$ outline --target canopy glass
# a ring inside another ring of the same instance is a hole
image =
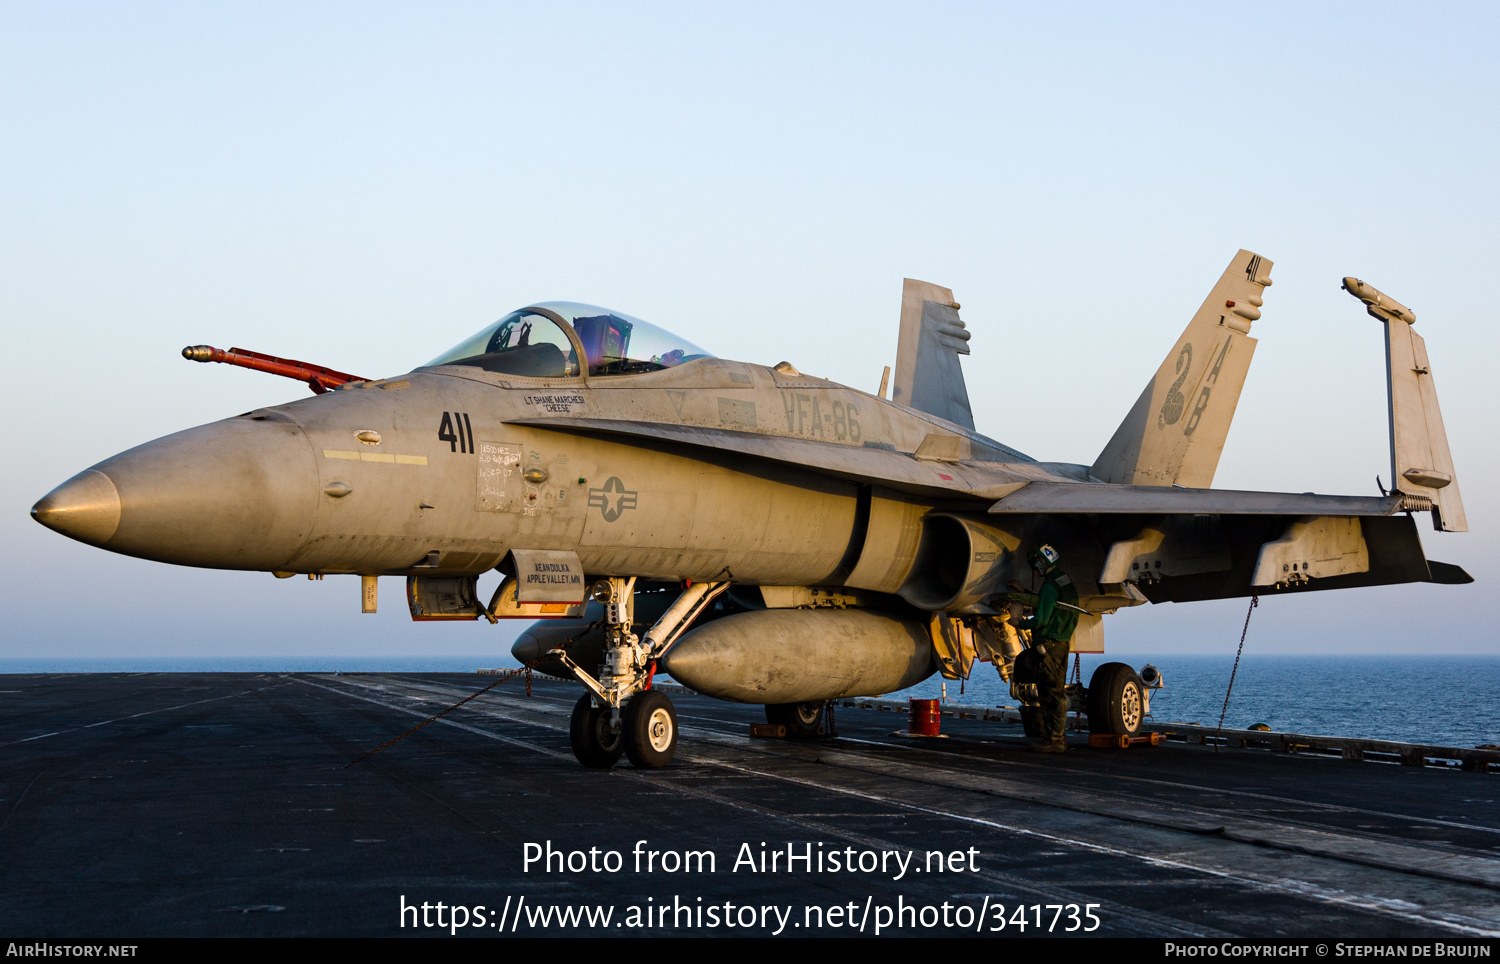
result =
[[[712,355],[690,342],[645,321],[617,311],[574,302],[547,302],[512,312],[423,366],[469,365],[497,373],[537,377],[568,377],[580,374],[579,354],[564,325],[571,326],[582,345],[591,377],[656,371]]]

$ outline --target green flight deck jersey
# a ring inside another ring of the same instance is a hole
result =
[[[1057,567],[1052,567],[1045,576],[1043,584],[1035,600],[1034,615],[1023,620],[1020,628],[1033,630],[1033,638],[1066,642],[1071,639],[1076,627],[1079,615],[1078,610],[1056,605],[1060,602],[1076,608],[1080,602],[1076,587],[1068,576]]]

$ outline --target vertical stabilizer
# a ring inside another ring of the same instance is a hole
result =
[[[1230,264],[1089,471],[1094,478],[1109,483],[1207,488],[1211,485],[1257,341],[1248,335],[1252,321],[1258,319],[1273,262],[1241,249]]]
[[[973,430],[974,422],[958,355],[969,355],[969,333],[958,316],[958,306],[950,289],[912,279],[904,279],[898,350],[892,401],[910,408],[934,415]]]
[[[1405,497],[1404,507],[1416,510],[1432,508],[1434,527],[1443,531],[1467,531],[1466,520],[1423,338],[1414,332],[1415,314],[1409,309],[1356,278],[1345,277],[1342,287],[1365,304],[1369,314],[1385,326],[1392,478],[1392,489]]]

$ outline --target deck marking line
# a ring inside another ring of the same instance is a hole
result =
[[[738,766],[723,760],[696,754],[684,754],[685,758],[706,763],[749,775],[795,783],[868,800],[883,802],[902,809],[965,821],[978,823],[1018,834],[1036,837],[1063,844],[1072,844],[1082,848],[1115,856],[1138,860],[1168,868],[1198,872],[1225,879],[1244,882],[1266,889],[1319,899],[1332,900],[1349,905],[1350,901],[1327,897],[1321,892],[1307,892],[1304,887],[1317,887],[1296,882],[1299,886],[1290,889],[1276,883],[1185,863],[1131,851],[1099,845],[1018,827],[1012,827],[995,822],[928,808],[895,800],[797,778],[765,772],[748,767]],[[767,816],[778,818],[832,835],[864,842],[869,839],[860,835],[790,818],[786,815],[730,800],[703,790],[673,785],[676,790],[715,801],[740,809],[746,809]],[[498,718],[527,725],[551,728],[547,724],[508,715],[487,707],[481,711]],[[1187,922],[1168,919],[1172,928],[1196,936],[1212,936],[1188,929],[1196,925]],[[700,731],[695,727],[683,729],[685,734],[694,733],[708,737],[711,742],[721,743],[726,742],[716,733]],[[1018,878],[1008,883],[1041,893],[1037,883]],[[497,696],[497,701],[513,704],[513,697]],[[1414,919],[1432,922],[1430,918],[1415,917]],[[1139,913],[1139,908],[1129,908],[1132,912]],[[642,780],[646,778],[633,774],[628,774]],[[565,758],[564,754],[548,754]],[[513,743],[505,737],[495,737]],[[1415,915],[1397,915],[1407,917]]]
[[[445,718],[437,721],[470,732],[525,749],[531,750],[557,759],[572,760],[572,753],[564,754],[536,744],[508,737]],[[355,693],[306,680],[293,676],[295,681],[340,695],[368,702],[399,712],[414,716],[422,717],[428,714],[405,707],[397,706]],[[527,723],[523,719],[514,722]]]
[[[46,771],[39,771],[32,779],[23,790],[7,813],[4,821],[0,821],[0,831],[3,831],[11,818],[18,809],[26,796],[32,787]]]
[[[1430,924],[1477,936],[1500,937],[1500,929],[1491,929],[1403,911],[1383,905],[1379,898],[1332,890],[1308,882],[1282,878],[1263,879],[1230,872],[1000,823],[989,819],[944,811],[847,788],[818,783],[807,779],[766,772],[708,757],[689,755],[690,759],[736,771],[894,806],[913,811],[979,825],[1172,869],[1184,870],[1273,891],[1297,895],[1405,920]],[[450,720],[441,721],[496,740],[541,752],[554,758],[571,759],[571,754],[564,754]],[[514,722],[549,729],[562,729],[557,726],[509,716],[490,710],[491,715]],[[346,692],[350,696],[413,715],[422,715],[405,708],[392,706],[373,699]],[[674,789],[713,799],[725,799],[704,791],[674,785]],[[740,805],[741,809],[751,809],[794,822],[800,822],[784,815]],[[299,681],[338,693],[336,689],[304,680]],[[608,772],[645,779],[638,775],[612,770]],[[715,739],[719,734],[708,732],[700,734]],[[1106,814],[1105,819],[1120,819]],[[1322,859],[1340,860],[1336,856]]]
[[[1438,918],[1403,912],[1387,906],[1381,898],[1328,889],[1309,882],[1283,878],[1258,878],[1109,846],[1102,845],[922,806],[872,794],[785,775],[766,772],[698,754],[683,754],[686,758],[755,776],[793,783],[868,800],[886,803],[898,808],[974,823],[1123,858],[1134,859],[1165,868],[1196,872],[1226,880],[1249,884],[1259,888],[1337,904],[1369,912],[1429,923],[1467,933],[1500,937],[1500,932],[1464,923],[1470,920],[1481,926],[1486,922],[1467,917],[1453,921],[1454,914]],[[861,839],[859,835],[793,819],[795,823],[845,838]],[[498,718],[533,726],[547,725],[486,709],[484,711]],[[692,727],[683,729],[684,735],[696,733],[715,743],[728,743],[718,735]],[[736,805],[716,795],[691,788],[676,787],[681,791]],[[1037,891],[1037,884],[1018,878],[1013,884]],[[1177,930],[1193,926],[1188,922],[1171,920]],[[860,768],[846,765],[849,769],[880,772],[878,767]],[[1316,858],[1338,861],[1339,857],[1312,854]],[[773,811],[760,811],[767,815],[788,818]],[[1108,819],[1120,819],[1108,814],[1090,814]],[[912,778],[886,773],[889,777],[908,780]],[[957,787],[968,792],[984,792],[971,788]],[[1030,801],[1042,806],[1053,806],[1043,801]],[[1176,832],[1185,832],[1178,828],[1164,828]],[[502,701],[510,701],[510,697],[496,697]],[[774,755],[779,759],[789,759],[784,755]]]
[[[0,748],[60,735],[168,711],[241,696],[261,691],[257,689],[181,704],[174,706],[143,712],[122,717],[64,729],[8,742],[0,744]]]
[[[779,774],[768,773],[697,755],[698,760],[774,779],[792,782],[958,820],[977,822],[1023,834],[1119,856],[1127,856],[1160,866],[1193,871],[1282,891],[1356,907],[1368,911],[1437,924],[1464,932],[1499,937],[1500,932],[1487,927],[1488,921],[1459,915],[1432,917],[1407,913],[1387,906],[1382,899],[1371,895],[1351,895],[1344,891],[1332,890],[1313,883],[1282,878],[1257,878],[1140,853],[1077,840],[944,811],[934,810],[892,799]],[[866,761],[864,765],[836,764],[864,772],[874,771],[897,779],[914,780],[912,777],[888,772],[889,763]],[[1320,859],[1360,864],[1365,862],[1336,854],[1302,853]],[[719,738],[719,734],[699,731],[699,735],[721,745],[730,741]],[[1074,809],[1043,800],[1021,797],[1029,802],[1042,806]],[[1123,819],[1116,814],[1083,811],[1107,819]],[[1466,886],[1486,886],[1471,880],[1448,879]],[[959,786],[954,788],[985,794],[983,789]],[[1398,868],[1377,865],[1376,869],[1406,872]],[[1188,832],[1179,827],[1162,827],[1173,832]],[[870,741],[856,741],[878,746],[891,745]],[[694,733],[698,727],[683,728],[685,734]],[[829,761],[828,753],[822,753],[819,758],[825,763]],[[940,786],[928,778],[917,781]],[[1423,875],[1445,880],[1442,874]],[[1235,842],[1255,845],[1253,841],[1236,840]],[[910,764],[895,764],[902,768],[911,768]],[[786,760],[787,755],[775,755]],[[1143,821],[1150,826],[1161,826]]]
[[[753,804],[735,800],[699,788],[680,785],[669,781],[666,786],[680,794],[699,798],[722,806],[878,849],[896,847],[890,842],[858,833],[804,820]],[[1154,914],[1139,908],[1104,899],[1098,904],[1122,917],[1146,923],[1190,937],[1232,937],[1237,935]],[[982,871],[979,876],[994,883],[1034,893],[1076,901],[1077,893],[1048,883],[993,871]],[[444,718],[438,721],[478,735],[573,763],[573,755],[556,752],[538,745]],[[306,684],[414,716],[423,715],[411,709],[306,680],[297,679]],[[662,782],[656,777],[620,767],[606,771],[612,778],[632,780],[660,790]],[[493,718],[545,729],[559,730],[563,727],[505,714],[489,707],[473,708]],[[775,779],[773,775],[740,768],[684,753],[681,758],[764,778]],[[376,683],[350,680],[351,684],[398,696],[387,687]],[[898,808],[909,810],[916,808],[896,802]]]
[[[1069,800],[1084,792],[1067,787],[1039,788],[1013,778],[967,774],[942,764],[926,768],[894,761],[841,763],[841,753],[823,754],[825,761],[862,770],[874,769],[900,779],[950,787],[1180,832],[1217,835],[1240,843],[1334,859],[1375,868],[1490,889],[1500,889],[1500,862],[1483,856],[1436,847],[1420,846],[1329,826],[1303,823],[1283,817],[1280,824],[1267,823],[1262,831],[1235,825],[1244,821],[1205,808],[1186,806],[1177,808],[1186,815],[1198,815],[1209,824],[1203,829],[1150,813],[1164,809],[1162,801],[1119,794],[1127,803],[1134,803],[1139,812],[1117,812]],[[1354,845],[1381,845],[1399,854],[1411,854],[1407,863],[1362,854],[1351,849]],[[1452,869],[1442,864],[1477,865],[1478,870]],[[881,747],[900,745],[854,739],[858,742]],[[1282,839],[1290,834],[1313,838],[1304,841]],[[948,774],[948,782],[935,781],[933,773]],[[941,750],[922,748],[921,752],[942,754]],[[899,771],[921,769],[916,776]],[[1421,866],[1418,859],[1439,866]],[[1215,828],[1216,818],[1225,821]],[[975,785],[980,780],[993,785]]]
[[[800,778],[740,768],[722,761],[709,761],[731,769],[743,769],[769,778],[817,788],[901,807],[920,812],[1048,840],[1097,852],[1134,859],[1165,868],[1186,870],[1279,892],[1295,894],[1413,921],[1438,925],[1465,933],[1493,937],[1500,936],[1500,929],[1488,929],[1455,921],[1404,912],[1384,906],[1380,898],[1331,890],[1309,882],[1280,878],[1263,879],[1094,843],[1004,824],[984,818],[943,811],[846,788],[821,784]]]
[[[1110,778],[1124,782],[1136,782],[1224,795],[1264,800],[1328,812],[1354,813],[1491,833],[1500,833],[1500,827],[1455,822],[1436,818],[1356,807],[1347,805],[1305,800],[1239,790],[1219,788],[1138,776],[1131,774],[1116,774]],[[981,748],[997,744],[994,739],[976,738],[959,735],[955,740],[961,745],[973,745]],[[915,748],[909,744],[845,737],[846,741],[885,747]],[[925,752],[969,759],[961,754],[929,743],[920,747]],[[1059,771],[1079,776],[1091,776],[1088,772],[1062,766],[1048,769],[1050,773]]]

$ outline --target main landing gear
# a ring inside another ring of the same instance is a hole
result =
[[[1076,702],[1076,684],[1068,686],[1070,712],[1080,708],[1087,714],[1090,733],[1134,736],[1139,733],[1149,710],[1149,698],[1146,685],[1133,668],[1123,663],[1113,662],[1100,665],[1092,675],[1088,686],[1083,692],[1082,706]],[[1019,710],[1024,733],[1027,737],[1038,738],[1043,735],[1044,722],[1035,685],[1014,681],[1011,695],[1021,703]]]
[[[1087,692],[1086,710],[1091,733],[1099,733],[1134,736],[1140,731],[1149,705],[1145,687],[1140,677],[1132,667],[1124,663],[1112,662],[1100,665],[1091,676]]]
[[[570,743],[577,760],[586,767],[601,769],[615,765],[622,753],[638,768],[666,767],[674,755],[678,738],[677,716],[668,696],[649,687],[655,662],[718,595],[728,587],[728,582],[702,583],[688,587],[650,629],[638,639],[632,631],[635,578],[607,578],[596,583],[591,593],[605,607],[606,647],[600,676],[597,680],[561,650],[552,651],[589,690],[574,707],[570,725]]]
[[[785,726],[788,738],[807,740],[818,738],[826,734],[825,709],[826,703],[811,701],[806,702],[783,704],[765,704],[765,716],[769,723]]]

